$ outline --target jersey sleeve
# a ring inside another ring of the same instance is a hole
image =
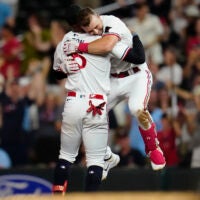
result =
[[[120,41],[119,42],[118,41],[114,47],[111,52],[111,56],[112,56],[121,60],[123,60],[126,56],[128,52],[130,49],[130,47],[126,44]]]
[[[118,37],[120,41],[122,37],[125,33],[126,34],[128,28],[126,26],[123,21],[122,21],[118,18],[117,17],[110,15],[112,16],[105,16],[101,19],[103,19],[104,29],[104,31],[102,36],[110,35],[114,35]]]
[[[62,55],[61,46],[62,46],[61,42],[57,45],[54,55],[53,70],[58,71],[60,71],[60,65],[62,62]]]
[[[140,40],[138,35],[136,34],[134,34],[132,40],[133,47],[131,48],[127,45],[124,43],[120,41],[115,45],[112,51],[111,55],[119,59],[130,63],[137,64],[141,64],[145,62],[145,53],[144,48],[141,41]]]
[[[54,74],[56,79],[59,80],[63,80],[61,79],[67,78],[67,74],[63,73],[60,68],[60,64],[61,65],[63,61],[62,60],[62,50],[61,52],[62,43],[60,42],[57,46],[54,54],[53,69]]]

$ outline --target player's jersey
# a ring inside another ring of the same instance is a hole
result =
[[[126,25],[118,18],[114,16],[110,15],[101,15],[101,18],[103,22],[104,28],[103,32],[103,36],[106,35],[115,35],[119,38],[119,42],[120,41],[126,45],[129,45],[127,46],[132,47],[132,35],[130,31]],[[134,67],[134,64],[131,64],[124,61],[120,60],[116,58],[112,58],[111,60],[111,64],[112,68],[111,69],[111,73],[118,73],[122,71],[126,71],[131,68]],[[117,48],[120,54],[122,54],[122,55],[126,53],[123,48]]]
[[[79,73],[72,74],[68,75],[67,82],[66,80],[65,88],[68,90],[72,90],[77,92],[86,93],[93,93],[93,94],[97,93],[104,94],[108,95],[110,88],[110,79],[109,81],[110,73],[110,66],[111,68],[110,59],[110,55],[104,56],[93,55],[84,53],[77,53],[72,55],[74,58],[79,64],[81,69]],[[54,70],[59,70],[59,65],[57,64],[62,62],[67,58],[63,51],[63,48],[64,42],[68,40],[68,41],[75,40],[79,42],[91,42],[99,38],[99,36],[92,36],[87,34],[81,33],[75,33],[71,31],[71,32],[67,33],[57,47],[56,50],[54,57],[54,64],[53,66]]]

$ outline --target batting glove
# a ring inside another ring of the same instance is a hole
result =
[[[70,55],[70,54],[78,52],[79,43],[73,40],[72,41],[68,41],[64,42],[63,46],[63,50],[65,55]]]
[[[80,71],[79,64],[74,60],[72,56],[67,56],[67,58],[63,61],[65,62],[61,63],[60,68],[61,71],[67,74],[74,74],[79,72]]]

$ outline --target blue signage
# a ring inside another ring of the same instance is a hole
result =
[[[52,184],[46,180],[45,180],[41,178],[29,175],[17,174],[13,174],[9,175],[4,175],[0,176],[0,197],[3,197],[16,194],[44,194],[51,193]]]

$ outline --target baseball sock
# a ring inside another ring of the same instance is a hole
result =
[[[59,160],[56,166],[54,173],[54,180],[53,187],[52,189],[53,193],[60,193],[64,194],[65,193],[67,189],[67,185],[69,176],[69,167],[70,167],[72,163],[68,162],[68,161],[63,159],[59,159]]]
[[[140,127],[139,128],[141,135],[145,144],[145,149],[147,154],[150,152],[148,151],[152,151],[156,149],[158,144],[157,135],[155,128],[155,124],[153,123],[152,123],[150,128],[146,130],[145,130]]]
[[[102,174],[103,168],[98,166],[90,166],[87,171],[87,173],[85,183],[85,191],[90,192],[97,191],[101,183]]]

